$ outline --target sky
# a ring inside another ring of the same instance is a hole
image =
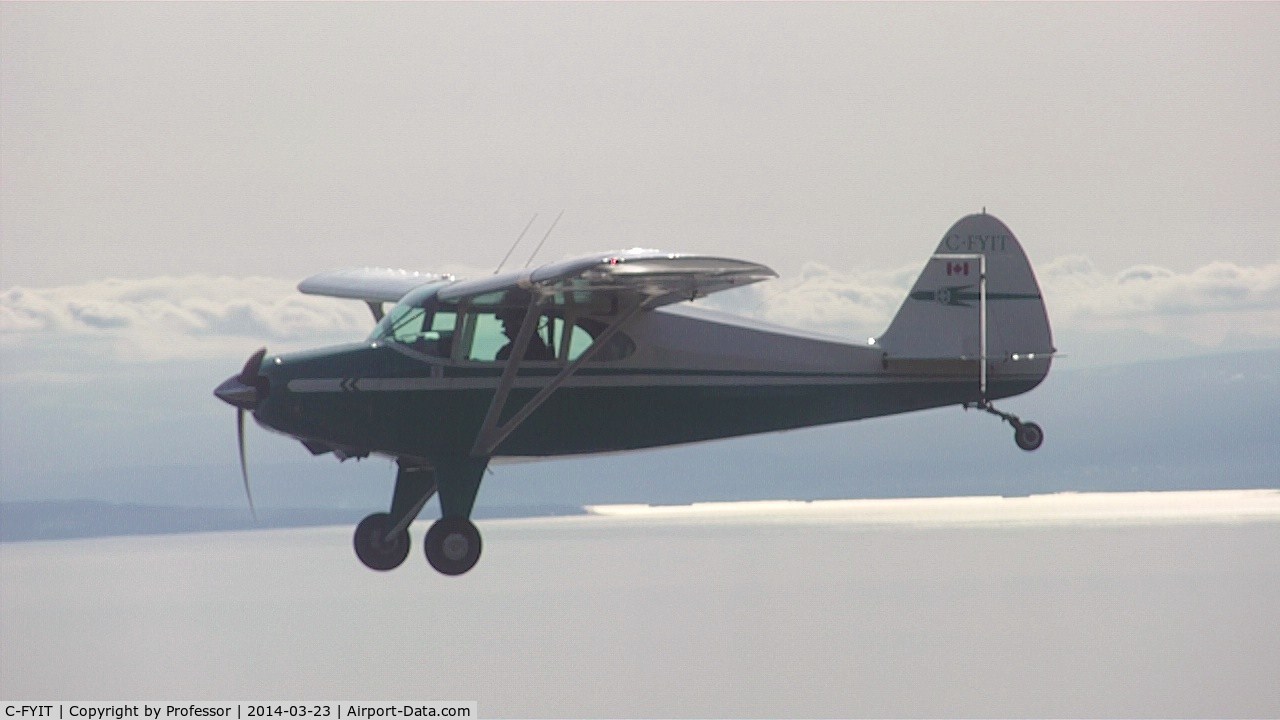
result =
[[[361,303],[299,295],[295,283],[312,272],[370,264],[471,275],[490,273],[530,218],[538,217],[507,267],[524,264],[558,212],[565,211],[535,263],[602,249],[638,245],[743,258],[775,267],[782,277],[709,300],[719,308],[862,341],[883,331],[942,232],[963,215],[986,208],[1013,228],[1037,269],[1065,368],[1085,368],[1215,352],[1280,348],[1280,142],[1280,4],[1078,4],[601,3],[5,4],[0,15],[0,422],[1,480],[12,485],[27,469],[196,462],[211,455],[203,428],[232,424],[209,391],[263,344],[276,352],[358,339],[372,326]]]
[[[350,557],[346,527],[0,545],[0,695],[53,700],[187,699],[476,701],[480,717],[1269,717],[1280,713],[1280,618],[1274,610],[1280,568],[1263,549],[1280,541],[1280,492],[891,501],[869,523],[863,511],[818,506],[740,513],[734,508],[703,509],[696,518],[629,515],[492,521],[487,528],[485,557],[473,572],[455,579],[433,573],[418,550],[395,573],[373,574]]]

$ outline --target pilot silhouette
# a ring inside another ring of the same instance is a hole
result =
[[[528,311],[528,296],[522,293],[518,294],[509,292],[503,299],[504,307],[495,314],[501,323],[504,334],[510,341],[497,352],[495,360],[502,361],[509,359],[512,353],[515,339]],[[539,361],[554,360],[554,355],[536,329],[531,336],[523,359]]]

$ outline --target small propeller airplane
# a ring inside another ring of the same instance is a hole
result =
[[[695,307],[689,301],[777,276],[763,265],[740,260],[637,249],[596,254],[473,280],[376,268],[323,272],[299,283],[300,292],[367,302],[377,325],[364,342],[272,356],[260,349],[214,393],[235,408],[242,475],[252,509],[244,451],[244,413],[250,411],[258,424],[297,439],[312,453],[359,459],[374,454],[395,458],[398,468],[389,512],[369,515],[354,530],[355,553],[367,567],[385,572],[401,565],[410,551],[409,527],[429,500],[438,493],[441,515],[425,536],[428,563],[445,575],[465,574],[481,557],[481,535],[470,519],[485,469],[496,458],[524,458],[616,452],[799,428],[953,405],[984,410],[1011,424],[1018,448],[1035,451],[1044,439],[1040,426],[994,408],[992,401],[1028,392],[1045,379],[1055,352],[1043,298],[1029,262],[1013,232],[985,211],[961,219],[946,232],[884,334],[862,345]]]

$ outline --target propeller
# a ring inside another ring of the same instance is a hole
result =
[[[253,502],[247,470],[244,435],[245,412],[255,410],[260,402],[267,396],[269,389],[268,379],[258,373],[266,351],[265,347],[255,352],[248,360],[239,374],[229,378],[217,387],[214,394],[220,399],[236,407],[237,440],[240,465],[247,500],[255,522],[257,521],[256,509]]]
[[[242,472],[243,483],[246,496],[250,510],[255,522],[257,521],[256,510],[252,498],[249,479],[247,472],[247,467],[245,451],[244,430],[245,425],[244,420],[245,410],[242,408],[237,408],[236,413],[238,448],[239,452],[240,468]]]

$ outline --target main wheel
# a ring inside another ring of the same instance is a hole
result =
[[[447,575],[460,575],[471,569],[477,562],[481,553],[481,537],[477,528],[467,518],[452,517],[439,519],[429,529],[425,539],[425,552],[428,562],[438,571]]]
[[[376,513],[365,518],[358,524],[353,537],[354,548],[357,556],[363,564],[373,570],[386,571],[396,568],[407,558],[411,544],[408,530],[403,530],[388,541],[387,536],[393,526],[391,516],[386,513]]]
[[[1035,423],[1021,423],[1015,427],[1015,441],[1018,447],[1026,451],[1035,451],[1042,443],[1044,438],[1044,434],[1041,428]]]

